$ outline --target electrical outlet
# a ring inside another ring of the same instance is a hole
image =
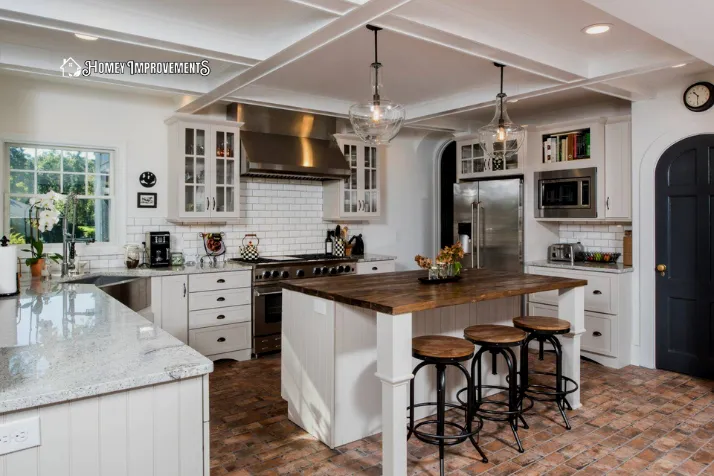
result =
[[[34,417],[26,419],[14,421],[0,425],[0,455],[6,454],[38,446],[40,445],[40,422],[39,417]]]

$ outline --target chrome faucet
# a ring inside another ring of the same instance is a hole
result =
[[[87,244],[96,242],[94,238],[76,239],[76,232],[77,200],[77,195],[72,193],[67,196],[65,203],[65,207],[62,218],[63,256],[61,268],[61,276],[66,277],[76,269],[75,260],[75,245],[79,242],[83,242]],[[72,214],[72,228],[70,233],[68,229],[68,214],[70,205]]]

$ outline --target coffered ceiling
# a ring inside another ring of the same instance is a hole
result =
[[[380,34],[380,60],[384,65],[384,84],[387,97],[406,105],[409,125],[461,130],[483,120],[483,111],[492,104],[498,89],[498,70],[491,64],[495,61],[507,64],[505,88],[510,98],[523,100],[514,110],[523,109],[529,115],[564,104],[617,104],[652,97],[665,80],[712,70],[714,45],[706,28],[695,25],[714,14],[704,12],[694,21],[679,10],[690,2],[709,10],[713,9],[697,0],[627,0],[395,0],[23,0],[0,0],[0,68],[24,73],[62,76],[58,68],[64,59],[112,61],[210,61],[211,75],[96,75],[82,80],[159,90],[190,96],[179,110],[194,113],[219,101],[234,100],[308,110],[343,116],[351,103],[369,98],[369,67],[373,53],[372,35],[363,26],[370,22],[386,29]],[[580,30],[594,23],[609,23],[613,28],[603,35],[586,35]],[[98,37],[96,41],[79,40],[74,32]]]

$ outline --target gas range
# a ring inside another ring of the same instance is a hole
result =
[[[245,261],[238,259],[229,260],[239,263],[251,265],[255,268],[254,277],[254,285],[258,286],[290,279],[297,279],[354,274],[356,259],[348,257],[337,257],[325,254],[305,254],[298,255],[267,257],[252,261]]]

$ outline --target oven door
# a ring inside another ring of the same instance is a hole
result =
[[[282,321],[282,289],[277,286],[258,286],[254,288],[254,306],[253,310],[254,316],[254,337],[265,336],[275,334],[280,334]]]

